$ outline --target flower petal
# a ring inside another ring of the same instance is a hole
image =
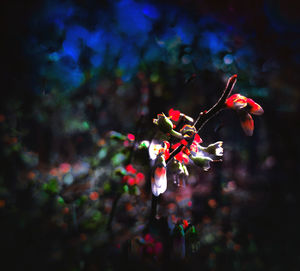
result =
[[[175,110],[172,108],[171,108],[168,113],[169,113],[170,118],[174,121],[178,121],[180,116],[180,112],[179,110]]]
[[[156,167],[156,169],[154,171],[154,175],[151,179],[151,183],[152,193],[156,196],[158,196],[166,191],[167,187],[167,181],[166,172],[166,168],[164,167]]]
[[[239,94],[234,94],[227,99],[225,103],[227,107],[232,109],[237,110],[241,109],[247,106],[247,99],[246,97]]]
[[[263,108],[258,104],[251,99],[249,97],[247,100],[248,105],[250,108],[249,113],[256,115],[262,115],[264,112]]]
[[[199,135],[197,134],[195,134],[194,141],[197,143],[202,143],[203,142]]]
[[[253,134],[254,126],[254,122],[250,114],[242,111],[239,115],[240,117],[240,122],[242,127],[244,131],[247,136],[252,136]]]

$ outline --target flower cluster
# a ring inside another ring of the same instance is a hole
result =
[[[122,181],[123,183],[128,185],[131,186],[137,185],[144,181],[145,177],[143,173],[139,172],[130,164],[128,164],[125,168],[126,172],[122,178]]]
[[[211,144],[206,147],[199,145],[203,142],[198,133],[202,126],[212,117],[225,108],[233,109],[238,113],[243,131],[249,136],[253,135],[254,123],[251,114],[260,115],[264,112],[261,106],[251,99],[239,94],[235,94],[229,97],[237,79],[237,75],[234,75],[229,78],[225,89],[220,99],[210,110],[206,111],[200,112],[199,116],[195,122],[192,118],[182,113],[178,110],[170,109],[168,113],[168,117],[163,113],[157,115],[157,119],[153,119],[153,123],[157,125],[159,129],[163,134],[164,141],[152,141],[149,147],[149,154],[154,163],[151,185],[154,196],[158,196],[166,191],[167,187],[167,164],[172,161],[173,168],[178,172],[176,174],[188,176],[188,171],[186,166],[192,161],[194,165],[201,167],[205,171],[209,170],[211,162],[221,161],[223,154],[223,142],[221,141]],[[199,120],[199,127],[198,131],[195,126]]]
[[[168,139],[161,142],[152,142],[149,147],[149,153],[150,157],[154,162],[153,175],[152,173],[151,183],[152,191],[155,196],[158,196],[166,191],[167,187],[167,166],[168,162],[171,162],[171,169],[175,170],[177,174],[181,174],[185,176],[189,175],[186,165],[188,165],[191,161],[196,165],[201,167],[205,170],[210,169],[210,162],[220,161],[220,158],[223,154],[222,142],[220,141],[205,147],[199,145],[203,142],[198,134],[193,124],[192,126],[193,119],[177,110],[170,109],[168,118],[164,113],[158,115],[157,119],[152,120]]]
[[[162,243],[154,239],[152,235],[148,233],[147,233],[141,241],[143,245],[142,247],[145,254],[158,256],[162,254],[163,250],[163,246]]]

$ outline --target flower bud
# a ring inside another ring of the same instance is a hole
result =
[[[191,136],[195,134],[196,132],[196,131],[195,127],[187,124],[185,125],[184,125],[180,131],[183,134],[181,135],[187,136],[185,135],[190,136]]]
[[[210,167],[210,162],[214,161],[211,158],[203,156],[197,155],[195,156],[191,155],[190,158],[194,163],[196,165],[203,168],[204,171],[208,171]]]
[[[158,119],[154,119],[153,122],[154,123],[158,126],[161,131],[165,133],[170,133],[173,129],[173,124],[171,120],[162,113],[163,114],[158,114]]]
[[[206,148],[202,148],[200,149],[210,154],[218,156],[223,156],[223,146],[222,148],[223,143],[222,141],[218,141],[218,142],[211,144],[207,147]]]
[[[161,194],[165,192],[167,188],[167,176],[166,165],[165,160],[162,155],[159,155],[156,160],[155,166],[151,180],[151,185],[152,193],[157,197]]]

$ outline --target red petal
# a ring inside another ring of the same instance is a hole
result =
[[[183,139],[179,142],[183,145],[185,146],[189,143],[184,139]]]
[[[164,158],[165,160],[169,159],[170,155],[170,153],[168,149],[167,148],[164,152]]]
[[[186,155],[190,155],[190,150],[188,148],[184,147],[182,150]]]
[[[125,168],[127,172],[134,174],[136,173],[136,168],[135,170],[131,164],[130,164],[125,167]]]
[[[128,134],[127,137],[130,141],[134,141],[135,140],[135,136],[132,134]]]
[[[189,225],[187,220],[183,220],[183,227],[185,230],[188,226]]]
[[[127,182],[129,184],[127,185],[134,186],[132,185],[136,184],[136,182],[135,178],[131,177],[130,177]]]
[[[130,177],[131,176],[125,175],[127,176],[123,176],[122,181],[122,183],[127,183],[127,182]]]
[[[202,143],[203,142],[199,135],[197,134],[195,134],[194,141],[197,143]]]
[[[180,112],[181,111],[175,110],[172,108],[171,108],[168,113],[172,120],[177,121],[178,121],[180,116]]]
[[[182,144],[179,142],[171,146],[171,149],[176,149]]]
[[[183,152],[179,152],[176,156],[175,154],[175,159],[179,161],[180,162],[182,162],[183,158]]]
[[[99,196],[98,192],[91,192],[89,196],[90,199],[94,201],[98,199],[99,197]]]
[[[138,174],[137,172],[136,178],[138,184],[139,182],[144,180],[145,178],[144,174],[140,172]]]
[[[264,112],[263,108],[258,104],[251,99],[249,97],[247,100],[248,106],[249,104],[250,109],[249,113],[251,113],[255,115],[262,115]]]
[[[252,136],[254,128],[254,122],[250,114],[245,112],[242,114],[240,114],[240,119],[241,125],[244,131],[247,136]]]
[[[198,152],[198,148],[197,143],[193,142],[190,147],[190,150],[194,152]]]
[[[232,109],[237,110],[243,108],[247,106],[247,99],[246,97],[239,94],[234,94],[227,99],[225,103],[227,107]]]
[[[160,177],[166,174],[166,168],[162,167],[157,167],[155,170],[155,177],[161,178]]]

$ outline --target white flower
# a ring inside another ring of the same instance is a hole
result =
[[[167,175],[166,164],[164,159],[162,156],[158,156],[156,160],[155,167],[152,178],[151,179],[151,183],[152,193],[157,197],[161,194],[165,192],[167,188]]]
[[[195,163],[194,164],[200,167],[203,167],[201,168],[205,171],[208,171],[210,167],[210,162],[213,162],[214,160],[207,156],[202,156],[201,153],[198,152],[195,156],[193,155],[190,156],[191,160]]]
[[[155,172],[154,170],[154,175],[151,180],[151,183],[152,193],[157,197],[161,194],[165,192],[167,188],[167,183],[166,168],[164,167],[156,167]]]
[[[223,156],[223,146],[222,148],[223,143],[222,141],[218,141],[218,142],[211,144],[207,147],[201,147],[200,145],[200,150],[201,150],[208,153],[212,155],[219,156]]]
[[[222,148],[223,142],[221,141],[214,143],[216,144],[215,153],[216,156],[223,156],[223,146]]]
[[[154,141],[152,141],[148,149],[150,159],[153,160],[155,160],[157,157],[159,153],[159,151],[162,147],[162,145],[161,144]]]

